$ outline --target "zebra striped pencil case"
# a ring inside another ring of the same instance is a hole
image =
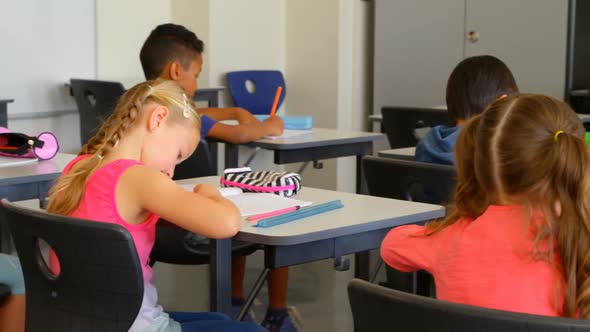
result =
[[[220,180],[221,187],[236,187],[241,189],[246,192],[272,193],[284,197],[290,197],[296,194],[301,188],[301,178],[299,174],[290,172],[260,171],[253,171],[248,167],[239,168],[226,169]]]

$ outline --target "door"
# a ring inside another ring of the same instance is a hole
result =
[[[506,63],[515,76],[520,91],[548,94],[563,99],[565,80],[567,32],[568,0],[466,0],[466,31],[465,56],[488,54],[496,56]],[[472,30],[477,35],[470,42],[466,35]]]
[[[373,114],[381,114],[381,106],[431,106],[445,104],[445,91],[447,79],[455,65],[463,59],[464,47],[464,20],[465,0],[375,0],[374,81]]]

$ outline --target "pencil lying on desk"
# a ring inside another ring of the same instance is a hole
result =
[[[294,207],[290,207],[270,212],[258,214],[247,217],[247,220],[251,222],[252,224],[256,224],[258,220],[265,219],[271,217],[280,215],[295,211],[300,209],[302,207],[300,206],[292,206]]]
[[[299,209],[299,210],[272,217],[259,220],[255,227],[260,227],[264,228],[278,225],[286,223],[292,221],[312,216],[330,211],[344,207],[343,206],[342,201],[338,200],[333,201],[317,205]]]
[[[277,89],[274,101],[271,109],[270,116],[274,116],[276,112],[278,104],[282,91],[282,86],[279,86]]]

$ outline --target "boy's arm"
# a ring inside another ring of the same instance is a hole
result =
[[[261,122],[241,123],[238,125],[228,125],[221,123],[215,123],[208,132],[207,137],[213,137],[229,143],[238,144],[248,143],[262,138],[266,136],[277,136],[283,134],[284,125],[282,120],[277,116],[273,116]]]
[[[213,119],[217,121],[232,120],[237,120],[240,124],[259,123],[261,122],[249,112],[243,108],[237,107],[231,107],[229,108],[206,108],[198,109],[199,114],[208,116]]]

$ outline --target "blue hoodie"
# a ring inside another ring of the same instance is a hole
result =
[[[416,147],[415,156],[416,161],[423,162],[443,164],[454,165],[454,148],[461,129],[461,126],[451,127],[440,125],[432,128],[418,143]]]

